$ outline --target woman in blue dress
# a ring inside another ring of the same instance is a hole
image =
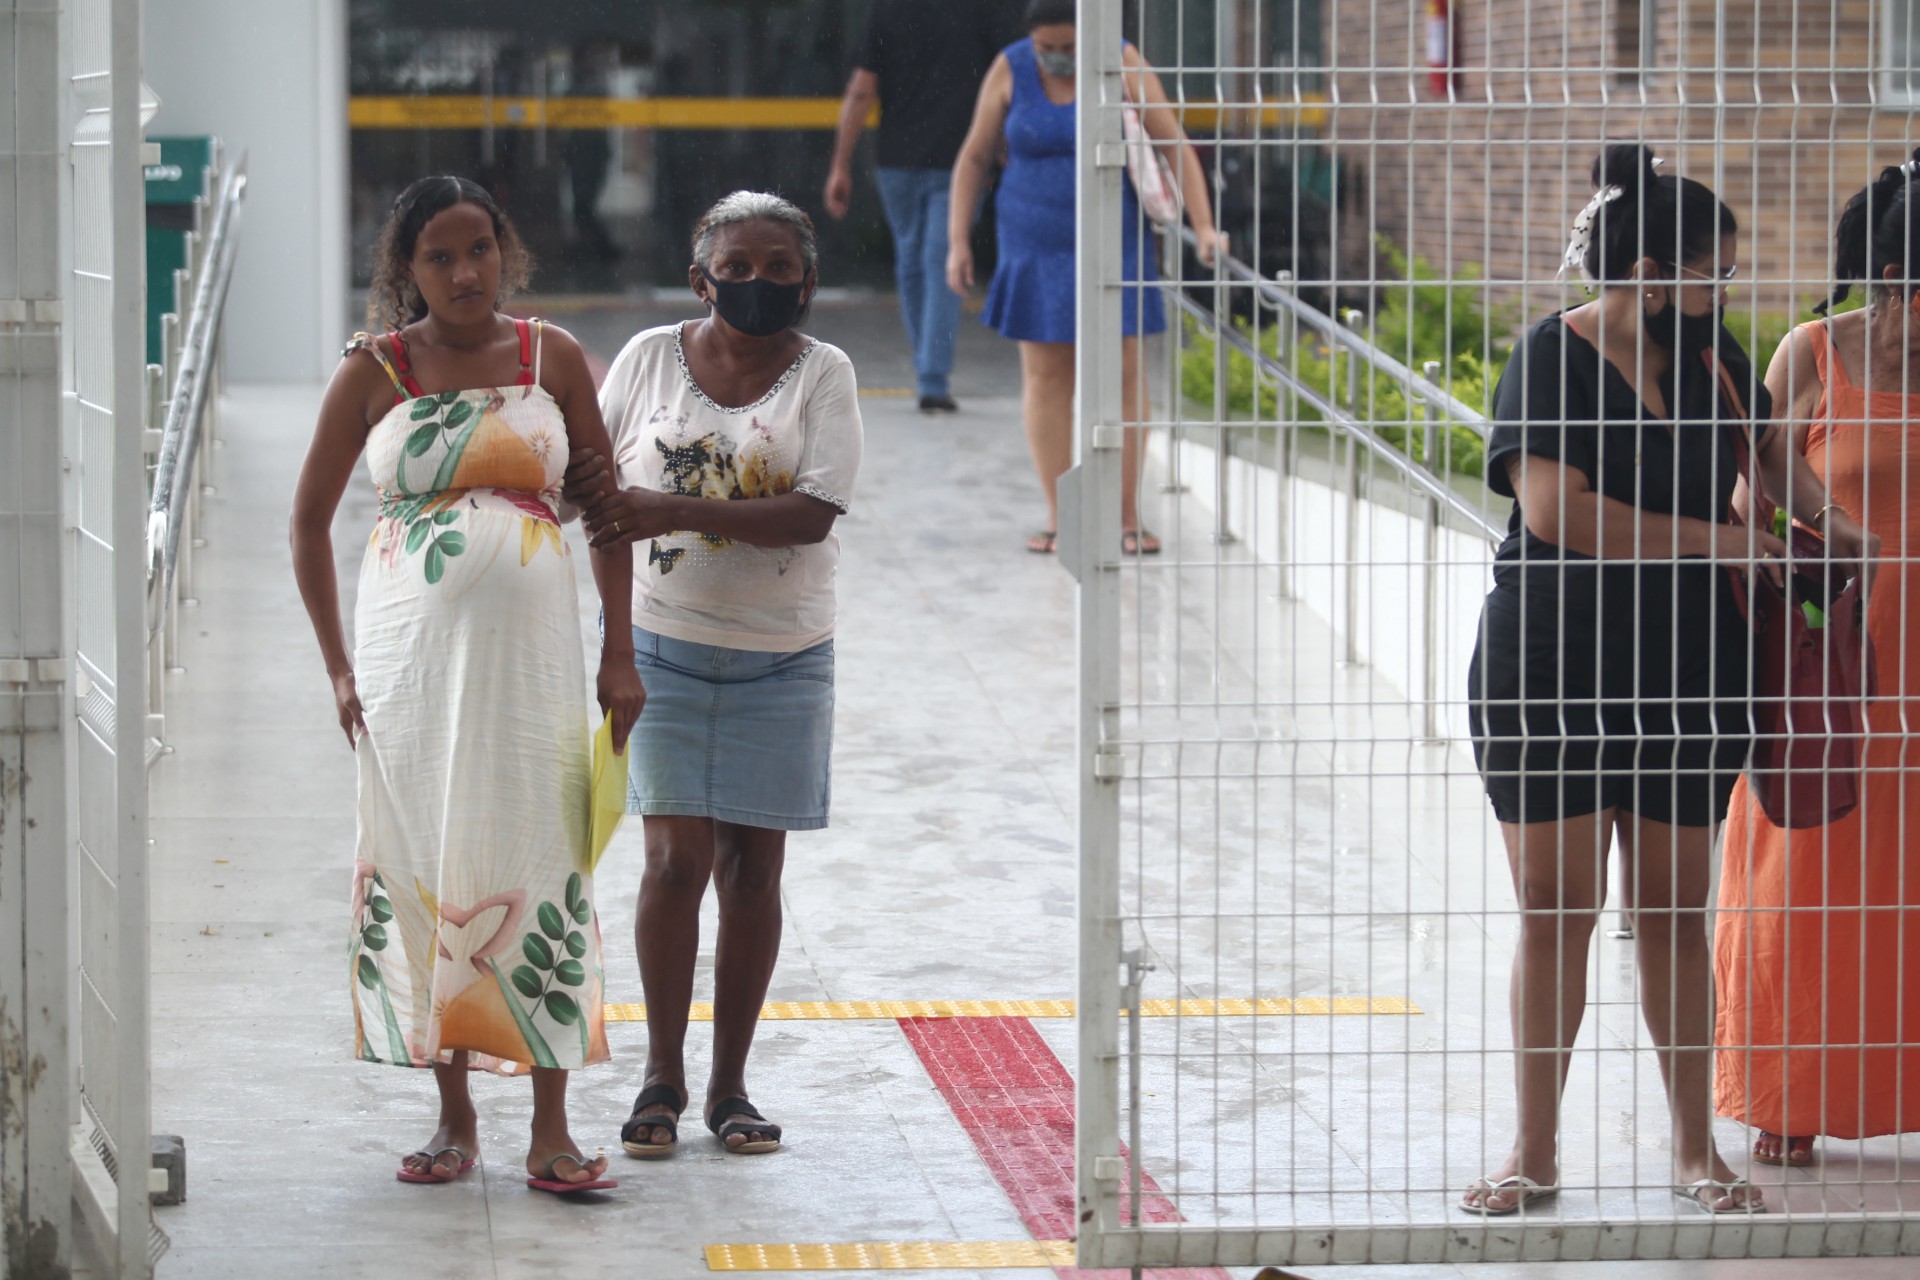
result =
[[[1008,161],[997,194],[998,260],[982,321],[1021,346],[1025,427],[1048,507],[1047,523],[1026,544],[1036,554],[1054,551],[1057,528],[1056,480],[1071,465],[1075,330],[1076,174],[1076,0],[1032,0],[1027,10],[1028,37],[1001,51],[984,79],[972,125],[956,163],[951,190],[948,284],[964,296],[975,282],[970,241],[974,211],[1003,149]],[[1123,413],[1128,423],[1144,420],[1144,388],[1140,374],[1140,338],[1166,329],[1164,305],[1157,289],[1126,290],[1123,306]],[[1145,132],[1158,142],[1184,142],[1183,133],[1157,76],[1130,44],[1123,47],[1127,96],[1140,105]],[[1215,231],[1205,174],[1191,146],[1175,147],[1185,212],[1198,240],[1200,261],[1210,267],[1222,239]],[[1124,439],[1122,499],[1123,550],[1128,553],[1158,553],[1161,544],[1139,521],[1136,497],[1142,429],[1129,427]],[[1159,278],[1131,180],[1123,180],[1124,279],[1150,283]]]

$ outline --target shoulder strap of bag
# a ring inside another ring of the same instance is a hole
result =
[[[1735,458],[1737,474],[1747,479],[1752,514],[1762,528],[1770,529],[1774,521],[1775,507],[1769,499],[1757,469],[1754,465],[1751,438],[1753,426],[1743,399],[1729,371],[1714,349],[1710,348],[1702,353],[1703,361],[1718,380],[1724,398],[1723,402],[1737,421],[1725,423],[1722,429],[1726,432]],[[1730,507],[1732,523],[1743,523]]]
[[[1735,459],[1736,473],[1748,481],[1750,513],[1762,529],[1771,529],[1774,519],[1773,505],[1768,499],[1759,474],[1754,466],[1750,432],[1752,427],[1744,402],[1730,374],[1714,349],[1710,348],[1702,353],[1703,362],[1718,379],[1724,398],[1723,403],[1737,420],[1723,425]],[[1739,613],[1752,625],[1754,621],[1747,572],[1736,566],[1726,566]],[[1738,526],[1746,524],[1730,502],[1728,515],[1730,523]]]

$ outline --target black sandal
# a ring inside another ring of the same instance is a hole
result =
[[[744,1097],[734,1097],[717,1104],[706,1121],[707,1126],[720,1142],[724,1150],[731,1154],[747,1155],[770,1153],[780,1147],[782,1128],[770,1122]],[[755,1133],[770,1134],[770,1138],[747,1141],[738,1146],[727,1145],[729,1135]]]
[[[677,1121],[686,1104],[683,1089],[661,1083],[646,1087],[637,1096],[628,1121],[623,1124],[620,1135],[623,1148],[628,1155],[638,1158],[660,1158],[672,1154],[677,1144]],[[639,1133],[652,1128],[665,1128],[670,1136],[668,1142],[663,1144],[637,1141]],[[656,1115],[643,1117],[640,1112],[659,1105],[666,1105],[674,1111],[671,1119]]]

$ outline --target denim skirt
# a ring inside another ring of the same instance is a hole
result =
[[[633,627],[635,662],[647,696],[629,747],[628,812],[643,815],[704,817],[742,825],[781,830],[815,830],[828,826],[834,689],[834,648],[831,640],[799,652],[777,653],[742,650],[680,640]]]

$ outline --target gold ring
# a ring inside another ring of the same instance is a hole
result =
[[[613,523],[613,530],[617,535],[620,531],[620,522],[616,519]]]

